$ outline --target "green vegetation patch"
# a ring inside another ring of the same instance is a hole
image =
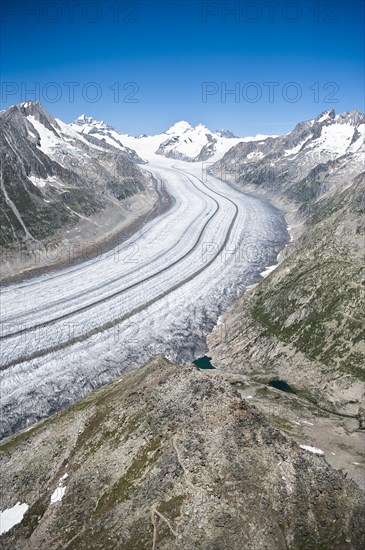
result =
[[[175,519],[181,515],[181,507],[184,501],[188,497],[185,495],[177,495],[169,500],[160,503],[157,508],[159,512],[160,512],[169,519]]]
[[[37,527],[47,509],[47,504],[45,498],[40,498],[27,510],[21,523],[22,526],[25,530],[25,538],[29,538]]]
[[[139,451],[136,457],[124,476],[119,479],[113,486],[111,490],[103,495],[99,501],[96,510],[97,513],[107,510],[115,506],[118,502],[122,502],[128,500],[134,491],[144,475],[153,465],[157,460],[159,456],[158,450],[160,445],[160,436],[153,439]]]

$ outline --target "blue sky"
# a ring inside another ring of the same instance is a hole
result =
[[[331,107],[338,112],[364,108],[363,92],[364,86],[364,9],[362,1],[259,1],[237,0],[229,2],[192,0],[78,1],[67,3],[62,0],[24,1],[3,0],[1,6],[1,71],[2,77],[1,108],[23,101],[38,98],[52,114],[69,123],[82,113],[105,120],[120,130],[131,134],[158,133],[178,120],[184,119],[193,124],[202,122],[212,129],[226,127],[241,136],[259,133],[286,133],[300,120],[311,118]]]

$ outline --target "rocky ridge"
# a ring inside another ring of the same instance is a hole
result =
[[[270,425],[256,409],[243,400],[223,378],[212,378],[192,366],[177,366],[158,356],[142,368],[125,375],[119,380],[95,392],[76,405],[1,443],[3,508],[12,508],[18,501],[29,506],[22,521],[1,537],[3,550],[47,548],[58,549],[166,549],[239,550],[243,548],[298,549],[359,549],[363,544],[364,522],[362,495],[356,484],[331,468],[322,457],[301,448]]]
[[[2,213],[1,232],[1,246],[3,275],[12,272],[12,265],[20,260],[24,267],[47,262],[45,247],[57,247],[56,256],[64,244],[78,245],[95,242],[117,229],[121,221],[130,217],[128,209],[140,214],[150,210],[156,198],[153,189],[154,185],[150,176],[139,168],[142,161],[135,152],[127,148],[122,149],[88,136],[82,136],[68,125],[55,118],[37,101],[16,105],[0,113],[0,147],[1,181],[0,208]]]

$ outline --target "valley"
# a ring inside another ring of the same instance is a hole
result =
[[[145,149],[144,156],[149,162],[143,168],[154,180],[162,181],[167,193],[173,198],[173,205],[157,218],[147,222],[122,244],[90,260],[55,271],[50,271],[3,288],[1,293],[3,325],[1,340],[3,355],[1,375],[4,415],[3,435],[8,434],[62,408],[125,371],[141,365],[151,356],[160,353],[180,361],[190,361],[205,351],[205,337],[223,311],[247,285],[259,279],[259,273],[274,260],[287,238],[283,216],[266,202],[242,194],[211,176],[203,174],[200,165],[160,157]]]
[[[84,115],[68,126],[50,116],[38,105],[26,105],[15,112],[21,143],[21,179],[2,181],[4,211],[13,240],[2,244],[7,258],[1,289],[2,408],[0,456],[6,469],[4,517],[21,514],[16,527],[1,537],[5,548],[90,548],[182,548],[193,541],[193,548],[240,548],[249,542],[259,548],[314,548],[361,548],[365,432],[358,425],[364,410],[364,333],[363,329],[364,187],[364,116],[357,111],[336,115],[332,110],[299,124],[288,135],[235,138],[225,129],[213,134],[205,126],[179,122],[160,135],[133,137]],[[78,169],[63,156],[72,141],[72,154],[87,165],[89,153],[102,176],[94,196],[85,173],[77,173],[79,220],[67,218],[37,234],[40,219],[18,206],[17,198],[29,196],[38,209],[63,208],[62,196]],[[92,238],[91,254],[57,258],[56,263],[40,253],[34,266],[34,242],[42,252],[51,242],[81,246]],[[197,362],[214,368],[199,369],[190,362],[206,354],[211,358]],[[38,139],[33,144],[28,123],[36,121]],[[69,526],[63,535],[49,534],[66,520]],[[8,142],[2,149],[4,167],[10,166]],[[41,160],[46,172],[40,185],[36,159]],[[114,177],[122,155],[124,177]],[[236,522],[241,515],[250,519],[249,529]],[[65,180],[56,192],[55,177]],[[133,186],[126,173],[134,173]]]

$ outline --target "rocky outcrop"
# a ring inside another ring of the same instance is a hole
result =
[[[221,137],[228,138],[235,138],[239,137],[237,136],[229,130],[222,128],[215,131],[215,133]]]
[[[358,549],[362,547],[364,527],[362,495],[357,486],[327,464],[324,458],[310,453],[272,427],[256,409],[241,399],[235,390],[223,379],[213,378],[192,366],[177,366],[158,356],[142,368],[125,375],[119,380],[92,394],[76,405],[4,441],[0,447],[2,466],[2,507],[9,509],[19,501],[29,506],[21,522],[0,538],[4,550],[49,548],[56,549],[175,549],[234,550],[268,548],[272,549]]]

